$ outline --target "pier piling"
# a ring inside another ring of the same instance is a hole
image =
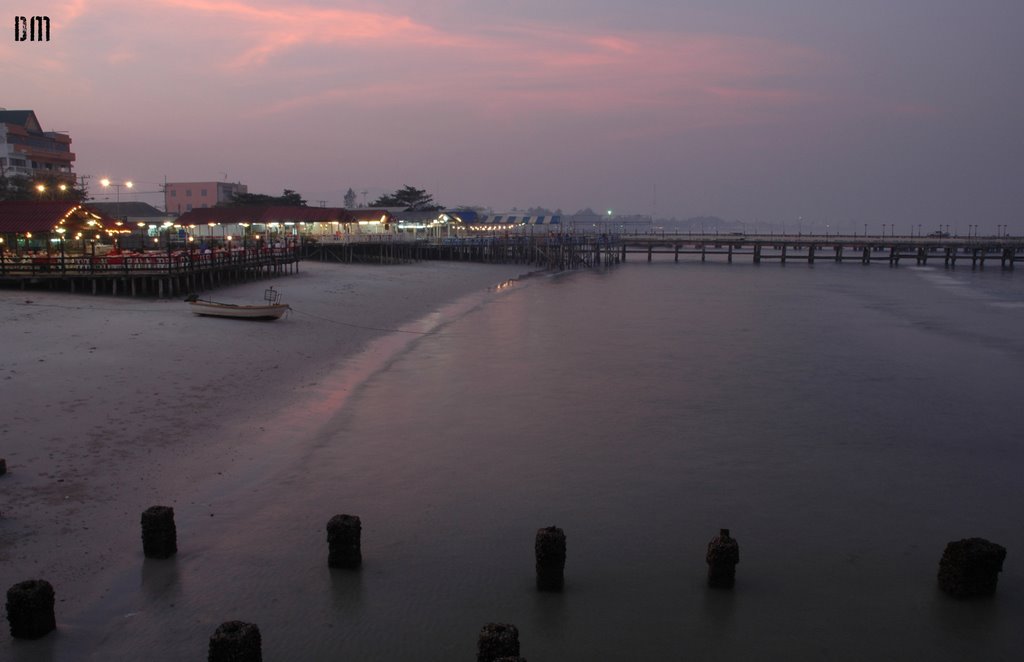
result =
[[[11,637],[22,639],[39,639],[56,628],[54,608],[55,600],[52,585],[44,580],[28,580],[14,585],[8,589],[6,607]]]
[[[162,559],[170,557],[177,553],[176,536],[176,531],[173,508],[165,506],[152,506],[141,514],[141,524],[144,554],[148,558]]]
[[[261,635],[257,625],[240,621],[231,621],[221,624],[209,639],[208,662],[262,662]]]
[[[939,564],[938,581],[940,588],[949,595],[959,599],[992,595],[995,591],[1006,553],[1005,547],[981,538],[971,538],[948,542]]]
[[[482,627],[478,640],[478,647],[477,662],[496,662],[504,658],[518,658],[520,651],[519,636],[518,630],[513,624],[489,623]]]
[[[563,530],[554,526],[538,529],[535,540],[536,580],[538,590],[547,591],[561,591],[564,586],[564,569],[566,557],[566,537]]]
[[[361,521],[358,516],[339,514],[331,518],[327,525],[327,533],[329,549],[328,565],[333,568],[358,568],[361,564]]]
[[[708,586],[715,588],[733,588],[735,581],[735,567],[739,561],[739,552],[737,540],[731,538],[729,529],[721,529],[719,535],[715,537],[709,542],[706,557],[706,561],[708,565]]]

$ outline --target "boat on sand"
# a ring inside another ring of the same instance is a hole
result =
[[[275,320],[281,318],[291,307],[287,304],[280,303],[280,293],[270,287],[265,293],[265,304],[257,304],[249,305],[218,302],[207,300],[200,300],[196,294],[189,295],[185,300],[194,314],[204,316],[226,317],[230,318],[256,320]]]

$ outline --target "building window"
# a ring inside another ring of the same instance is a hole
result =
[[[190,203],[186,204],[186,211],[192,211],[192,205],[193,204]]]
[[[177,195],[177,191],[176,189],[172,189],[170,192],[170,196],[172,197],[176,197]]]
[[[201,189],[201,194],[200,192],[201,197],[206,197],[207,195],[207,189]]]
[[[192,191],[193,190],[190,189],[186,190],[186,197],[192,197]]]

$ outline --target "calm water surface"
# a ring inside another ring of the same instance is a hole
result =
[[[472,660],[479,628],[490,620],[518,625],[523,656],[531,660],[714,660],[1017,659],[1024,648],[1024,563],[1021,381],[1024,376],[1024,275],[987,270],[841,265],[662,264],[626,264],[609,272],[531,278],[429,318],[434,334],[402,341],[350,398],[327,406],[298,406],[300,439],[269,480],[217,498],[218,521],[188,525],[203,547],[126,577],[122,620],[97,624],[107,632],[92,659],[121,659],[144,650],[150,659],[202,658],[209,633],[222,621],[236,618],[260,623],[267,660]],[[1010,550],[995,599],[963,603],[948,600],[936,588],[937,563],[948,540],[984,536]],[[568,536],[565,592],[539,595],[534,589],[533,538],[538,527],[560,525]],[[327,570],[324,523],[341,511],[362,517],[364,568],[356,573]],[[706,589],[706,543],[724,526],[741,544],[736,588],[730,593]]]

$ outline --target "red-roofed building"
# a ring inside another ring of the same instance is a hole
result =
[[[388,231],[392,215],[387,210],[373,209],[359,209],[351,210],[335,207],[322,207],[267,205],[231,205],[222,207],[197,208],[183,214],[173,223],[189,229],[192,235],[199,238],[208,237],[216,241],[229,242],[229,237],[244,241],[245,237],[259,238],[268,235],[288,237],[333,237],[343,235],[378,233]]]
[[[57,201],[9,200],[0,202],[0,243],[5,251],[16,252],[27,250],[49,250],[51,242],[81,242],[82,246],[94,241],[101,244],[113,244],[119,235],[130,232],[121,222],[101,214],[86,205],[77,203]]]

